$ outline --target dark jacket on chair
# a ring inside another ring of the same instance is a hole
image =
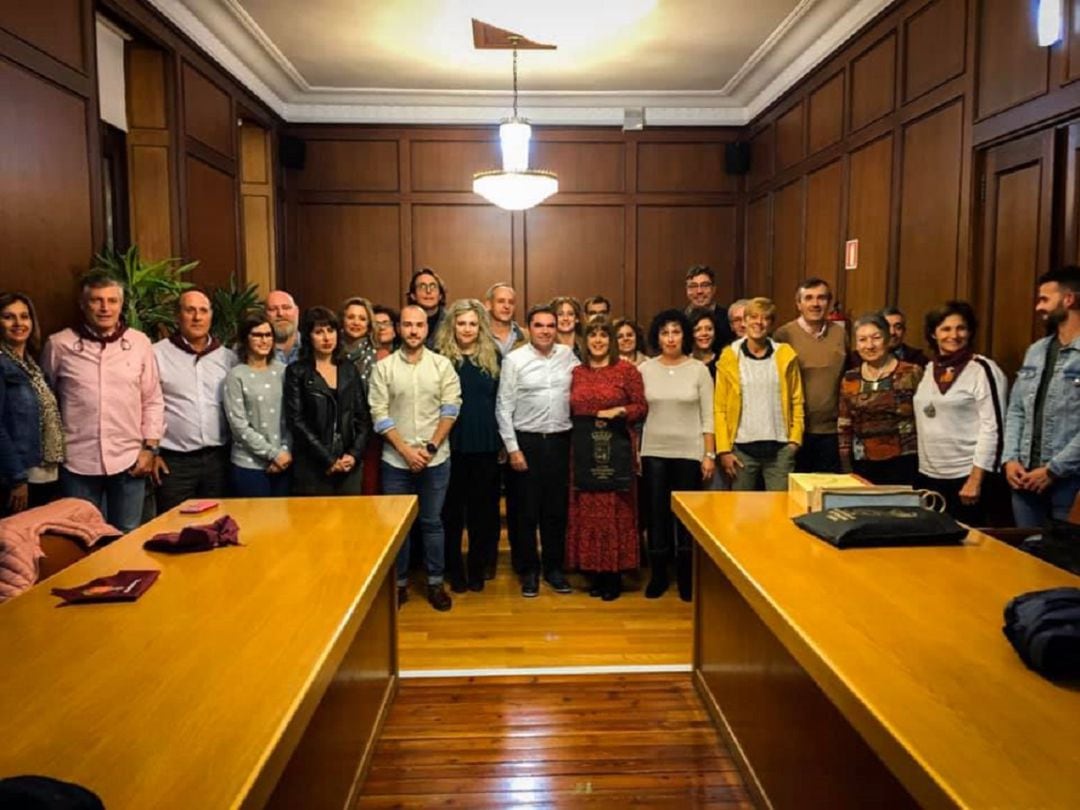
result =
[[[298,492],[316,489],[327,480],[326,471],[342,455],[347,453],[355,457],[358,470],[371,428],[366,387],[352,363],[344,362],[337,365],[337,391],[332,391],[315,369],[313,361],[297,361],[286,368],[284,400],[286,420],[292,435],[294,448],[293,487]]]

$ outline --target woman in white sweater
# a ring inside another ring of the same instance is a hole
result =
[[[649,510],[648,537],[651,577],[645,592],[646,598],[659,598],[669,587],[668,567],[674,552],[680,597],[685,601],[691,600],[691,545],[687,532],[673,517],[670,505],[671,491],[701,489],[715,474],[715,440],[713,422],[713,383],[705,364],[689,356],[693,345],[691,329],[687,318],[680,310],[671,309],[660,313],[654,318],[649,331],[650,344],[658,354],[638,367],[643,379],[648,412],[644,426],[641,452],[644,481],[648,492]]]
[[[985,497],[987,476],[1000,467],[1008,384],[1003,372],[992,360],[974,353],[971,347],[978,325],[973,308],[966,302],[952,300],[926,314],[925,336],[934,353],[914,397],[919,463],[919,486],[939,492],[945,497],[948,511],[955,518],[971,526],[986,525]]]

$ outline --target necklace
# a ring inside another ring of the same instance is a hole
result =
[[[875,391],[879,390],[882,381],[888,377],[895,369],[897,365],[895,361],[888,361],[878,369],[873,377],[870,377],[867,371],[871,367],[868,363],[863,361],[862,376],[865,381],[869,383],[869,387],[871,391]]]

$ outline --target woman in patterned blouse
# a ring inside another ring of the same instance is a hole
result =
[[[845,469],[850,470],[876,484],[912,485],[917,471],[917,443],[913,399],[922,377],[922,369],[917,365],[900,360],[888,349],[889,330],[887,322],[878,312],[860,317],[854,324],[855,348],[861,362],[845,374],[841,382],[838,427],[841,459]]]

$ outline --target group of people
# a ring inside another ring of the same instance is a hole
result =
[[[1040,278],[1036,307],[1049,335],[1030,346],[1010,396],[1000,367],[972,350],[979,323],[970,304],[952,300],[926,314],[924,335],[931,357],[907,344],[905,315],[895,308],[862,316],[850,326],[830,318],[832,291],[822,279],[805,279],[796,292],[797,319],[776,327],[776,304],[762,296],[718,306],[714,272],[698,264],[686,273],[687,306],[658,312],[645,331],[629,318],[613,318],[608,299],[560,297],[529,309],[519,327],[513,286],[496,282],[483,299],[448,300],[445,284],[431,268],[415,272],[401,312],[355,296],[337,310],[315,305],[301,313],[291,295],[275,289],[260,312],[244,320],[231,347],[212,338],[213,307],[205,292],[191,288],[179,296],[175,334],[156,342],[123,322],[124,289],[113,277],[94,271],[81,281],[81,323],[50,336],[42,348],[33,302],[21,293],[0,293],[0,511],[10,514],[63,494],[92,501],[123,532],[140,525],[150,484],[159,514],[190,498],[409,493],[419,497],[418,541],[432,607],[450,610],[453,592],[480,591],[495,573],[503,491],[512,564],[526,598],[538,595],[541,580],[555,593],[570,593],[567,569],[588,573],[591,596],[619,598],[623,573],[639,568],[644,536],[651,570],[644,596],[655,599],[668,591],[673,568],[680,598],[691,599],[691,542],[670,511],[671,492],[692,489],[784,490],[791,471],[855,472],[873,482],[917,485],[943,493],[952,514],[974,526],[985,524],[988,479],[1003,469],[1018,526],[1032,526],[1066,515],[1080,487],[1080,267],[1050,271]],[[399,602],[408,599],[411,545],[406,542],[396,564]],[[597,482],[586,457],[601,438],[610,480]],[[629,450],[609,453],[609,441]]]

